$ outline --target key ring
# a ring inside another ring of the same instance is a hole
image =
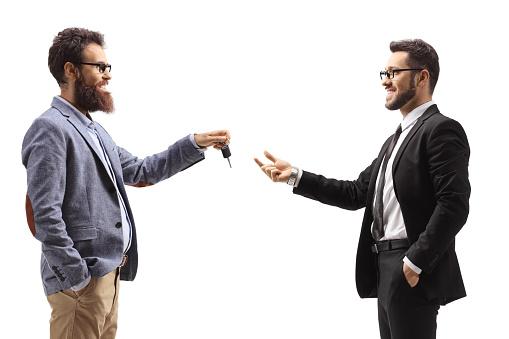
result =
[[[218,144],[221,143],[225,145],[221,148],[228,146],[227,145],[225,142],[214,142],[214,144]],[[229,145],[230,141],[230,140],[227,136],[226,138],[228,142]]]
[[[226,136],[228,143],[227,145],[224,141],[223,143],[225,145],[221,148],[224,149],[230,144],[230,139],[227,137]]]

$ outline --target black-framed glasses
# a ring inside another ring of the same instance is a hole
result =
[[[111,72],[111,65],[109,64],[103,63],[105,62],[94,63],[80,62],[80,64],[85,65],[90,65],[97,66],[99,70],[100,73],[104,73],[106,69],[107,67],[108,69],[108,71]]]
[[[410,68],[408,69],[393,69],[385,70],[380,72],[380,76],[381,80],[384,80],[384,77],[387,77],[389,79],[393,79],[395,75],[396,72],[405,71],[413,71],[411,70],[421,71],[425,69],[420,69]]]

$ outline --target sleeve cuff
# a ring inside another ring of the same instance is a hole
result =
[[[196,142],[194,137],[195,133],[189,135],[189,139],[193,145],[196,150],[201,154],[205,152],[208,149],[206,148],[201,148]]]
[[[418,267],[416,266],[405,256],[403,260],[403,262],[407,264],[415,273],[420,274],[421,274],[422,270]]]
[[[297,178],[293,186],[294,188],[298,187],[298,185],[301,179],[303,174],[303,170],[299,168],[299,169],[298,173]]]
[[[72,290],[74,291],[78,291],[82,289],[87,286],[90,282],[91,281],[91,277],[90,275],[81,283],[71,287]]]

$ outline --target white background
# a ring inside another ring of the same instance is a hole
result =
[[[50,309],[44,296],[39,273],[40,245],[27,229],[25,214],[26,172],[21,163],[21,140],[33,120],[48,108],[59,89],[47,68],[47,53],[54,36],[65,27],[85,27],[105,34],[113,78],[108,87],[115,97],[116,113],[110,116],[95,112],[94,118],[106,128],[118,144],[139,156],[154,154],[188,133],[230,128],[233,170],[217,151],[206,151],[207,160],[154,187],[127,190],[138,228],[140,263],[136,281],[122,283],[118,338],[377,338],[376,300],[361,300],[356,293],[354,278],[355,254],[363,211],[347,212],[293,195],[286,185],[271,183],[252,160],[262,156],[265,149],[301,168],[338,179],[354,179],[376,157],[382,144],[401,120],[401,113],[384,109],[385,93],[378,76],[390,56],[389,42],[406,38],[421,38],[433,45],[440,56],[441,72],[434,99],[443,113],[461,122],[467,133],[471,148],[470,176],[472,188],[470,217],[457,238],[457,248],[468,296],[441,309],[438,321],[438,338],[500,338],[506,334],[508,228],[507,213],[507,160],[508,22],[500,1],[391,1],[192,1],[24,1],[4,3],[0,14],[1,54],[0,98],[2,122],[0,174],[4,181],[1,197],[2,243],[0,247],[2,308],[2,338],[48,338]]]

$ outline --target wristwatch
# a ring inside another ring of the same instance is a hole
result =
[[[296,181],[299,170],[300,169],[296,167],[292,167],[291,173],[289,179],[287,183],[288,185],[293,186],[295,185],[295,181]]]

